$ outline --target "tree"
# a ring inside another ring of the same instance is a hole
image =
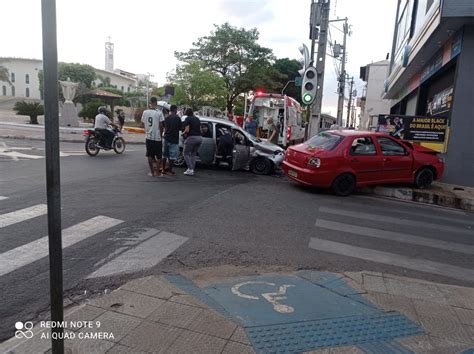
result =
[[[97,75],[97,79],[98,79],[102,82],[97,86],[100,87],[112,87],[111,82],[111,78],[108,76]]]
[[[228,22],[220,26],[214,24],[215,30],[208,36],[199,38],[197,42],[193,43],[194,47],[187,52],[175,52],[175,56],[180,60],[185,62],[200,61],[203,63],[204,67],[220,75],[224,81],[226,107],[229,112],[232,111],[234,100],[242,93],[260,87],[265,87],[270,88],[274,86],[274,78],[279,73],[270,65],[273,58],[272,50],[267,48],[261,47],[257,42],[259,34],[256,28],[248,30],[231,26]]]
[[[190,106],[193,110],[197,110],[202,106],[209,106],[222,107],[225,103],[224,99],[225,91],[225,81],[216,73],[206,69],[203,63],[199,61],[192,61],[181,66],[178,66],[174,75],[169,75],[168,79],[175,87],[175,94],[170,101],[176,104]]]
[[[15,110],[17,115],[22,115],[29,116],[30,118],[30,124],[38,124],[37,116],[45,114],[44,113],[44,106],[37,102],[27,102],[23,100],[21,101],[17,101],[14,106],[14,110]]]
[[[80,83],[77,91],[77,95],[79,95],[83,92],[91,87],[93,82],[96,78],[96,74],[94,68],[90,65],[71,63],[59,63],[58,68],[58,80],[63,81],[67,81],[68,77],[73,82]],[[39,88],[43,95],[43,90],[44,76],[43,69],[38,72],[39,83],[40,87]],[[59,86],[59,93],[62,98],[62,92]]]
[[[101,106],[108,106],[103,101],[97,100],[93,100],[86,103],[78,114],[78,116],[83,118],[86,119],[88,118],[93,120],[98,113],[98,108]],[[111,111],[107,110],[107,114],[106,115],[110,118],[112,118],[112,115]]]
[[[279,91],[281,91],[290,80],[293,80],[300,75],[297,71],[301,69],[301,65],[298,60],[286,58],[277,59],[273,65],[273,67],[281,73],[281,78],[277,81],[279,81]],[[296,87],[294,83],[290,83],[285,90],[285,94],[292,97],[301,102],[301,87]]]
[[[3,81],[9,83],[11,86],[9,71],[7,68],[2,65],[0,65],[0,81]]]

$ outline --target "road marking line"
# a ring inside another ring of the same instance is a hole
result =
[[[474,246],[470,245],[450,242],[434,239],[412,235],[366,227],[364,227],[336,222],[322,219],[318,219],[315,226],[331,230],[345,232],[362,236],[366,236],[393,241],[436,248],[456,252],[470,254],[474,254]]]
[[[353,246],[344,243],[340,243],[316,238],[310,238],[309,247],[316,250],[345,256],[398,267],[439,275],[460,280],[474,282],[474,271],[470,269],[459,267],[437,262],[412,258],[398,254],[389,253],[370,249]]]
[[[0,255],[0,276],[4,275],[40,259],[49,255],[48,243],[48,235],[39,239],[1,254]],[[64,249],[108,229],[117,225],[124,221],[103,216],[98,216],[67,228],[62,231],[62,247]]]
[[[2,141],[2,144],[4,148],[3,151],[9,150],[8,149],[8,147],[6,143]],[[19,161],[18,157],[14,156],[10,156],[12,157],[14,161]],[[1,157],[1,153],[0,155]]]
[[[87,278],[94,278],[134,272],[150,268],[156,265],[173,252],[188,240],[189,238],[166,232],[160,232],[158,234],[143,242],[137,246],[132,248],[106,264],[88,276]]]
[[[16,161],[19,159],[17,158],[34,159],[40,159],[44,158],[43,156],[33,155],[26,154],[14,151],[4,150],[0,150],[0,156],[5,156],[10,157]]]
[[[8,199],[8,197],[0,196],[0,200],[4,200]]]
[[[442,231],[453,232],[467,234],[473,236],[474,234],[474,230],[464,229],[457,227],[446,226],[444,225],[412,220],[401,218],[403,217],[398,218],[377,214],[371,214],[346,210],[342,209],[326,207],[320,207],[318,211],[325,213],[332,214],[340,216],[344,216],[367,220],[376,221],[380,223],[394,223],[392,224],[420,227]]]
[[[34,206],[12,212],[0,215],[0,228],[1,228],[20,222],[37,217],[43,215],[47,213],[47,204],[40,204]]]

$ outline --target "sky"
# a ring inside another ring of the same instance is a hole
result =
[[[174,69],[178,63],[173,51],[187,51],[198,38],[210,34],[216,24],[227,22],[236,27],[257,28],[260,34],[259,45],[272,49],[276,58],[300,59],[298,48],[304,42],[310,49],[309,30],[309,13],[311,0],[174,0],[170,1],[144,0],[56,0],[58,55],[59,61],[89,64],[100,69],[105,69],[105,43],[109,35],[114,45],[114,67],[138,74],[152,73],[152,80],[161,86],[166,83],[166,75]],[[397,0],[331,0],[330,20],[348,17],[352,35],[348,37],[346,69],[349,75],[357,78],[355,86],[360,97],[364,83],[358,79],[360,66],[384,59],[391,48]],[[41,0],[1,0],[2,19],[0,23],[1,40],[0,45],[0,57],[16,57],[42,59]],[[323,111],[336,115],[337,107],[337,81],[332,57],[327,57],[323,101]],[[342,27],[335,22],[330,28],[332,40],[342,44],[342,33],[334,26]]]

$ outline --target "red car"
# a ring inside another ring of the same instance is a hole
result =
[[[377,184],[400,183],[414,184],[417,188],[427,188],[433,180],[441,178],[444,171],[444,161],[438,157],[436,151],[396,139],[385,133],[349,130],[329,130],[320,133],[302,144],[289,147],[286,152],[282,167],[288,177],[304,185],[328,188],[332,188],[335,194],[343,196],[349,195],[358,187]]]

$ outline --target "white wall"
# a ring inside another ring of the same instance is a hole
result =
[[[34,59],[12,58],[0,58],[0,64],[8,69],[10,74],[10,80],[13,72],[15,79],[11,86],[6,82],[0,81],[0,97],[13,97],[22,98],[41,99],[39,87],[38,73],[42,68],[42,61]],[[96,74],[110,77],[111,81],[111,84],[121,90],[126,93],[135,90],[137,85],[137,81],[133,79],[124,76],[98,69],[95,69]],[[29,74],[29,84],[26,83],[26,75]],[[96,86],[100,84],[101,80],[95,80]],[[27,87],[29,90],[29,97],[27,97]],[[14,88],[14,92],[12,92],[12,85]]]
[[[383,100],[382,96],[384,92],[384,82],[387,77],[389,66],[389,60],[379,62],[367,65],[367,84],[365,108],[361,115],[361,129],[365,129],[369,128],[370,118],[371,116],[375,116],[381,114],[386,114],[390,112],[390,100]]]
[[[10,79],[12,82],[12,73],[15,77],[15,81],[12,84],[12,86],[5,82],[0,81],[0,97],[12,97],[25,98],[40,99],[38,73],[42,68],[42,63],[40,60],[30,59],[6,58],[0,58],[0,64],[8,69],[10,74]],[[29,83],[26,82],[26,75],[29,75]],[[29,89],[29,96],[28,98],[27,89]],[[14,87],[14,95],[12,91],[12,87]],[[4,86],[6,89],[6,95],[3,94],[5,93]]]

